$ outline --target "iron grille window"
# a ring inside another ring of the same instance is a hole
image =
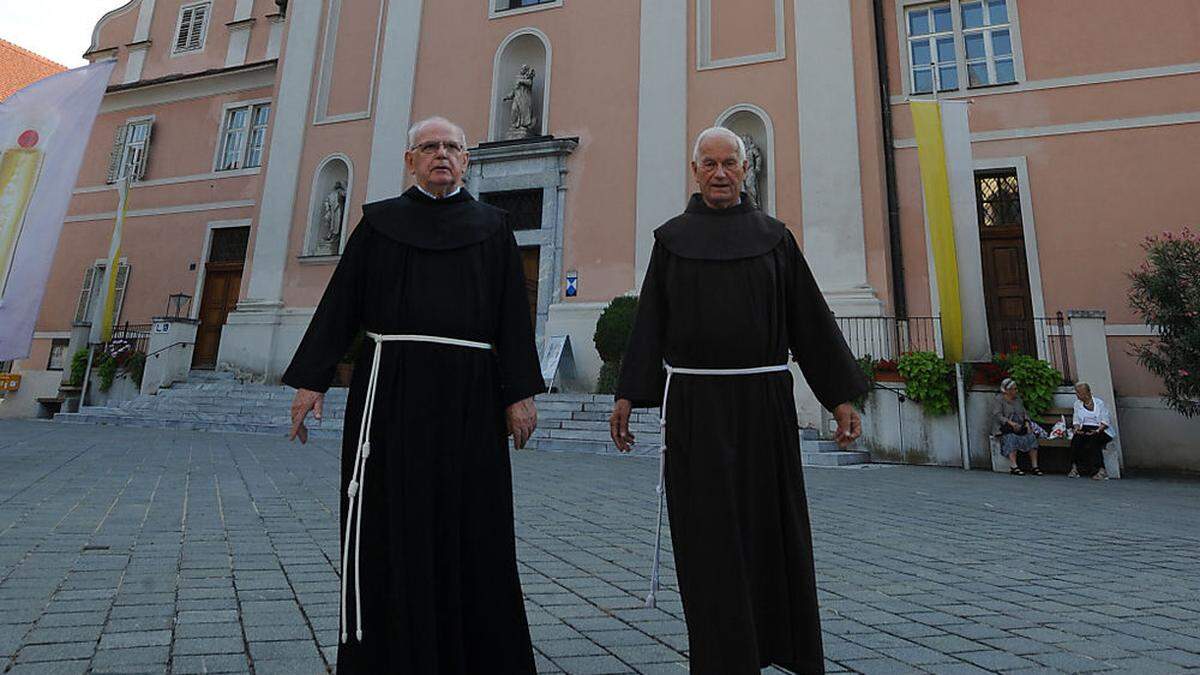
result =
[[[539,5],[556,1],[554,0],[502,0],[501,8],[505,10],[510,10]]]
[[[483,193],[481,198],[484,202],[508,211],[512,217],[513,230],[533,230],[540,229],[542,225],[543,191],[538,189]]]
[[[222,228],[214,230],[210,249],[209,262],[241,262],[245,260],[250,228],[246,227],[235,227],[233,228]]]
[[[978,172],[975,177],[979,223],[982,230],[1009,226],[1022,227],[1022,221],[1020,201],[1019,181],[1015,170]]]

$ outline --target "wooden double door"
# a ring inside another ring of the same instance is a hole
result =
[[[221,335],[228,316],[236,307],[238,301],[249,235],[249,227],[214,229],[209,255],[204,268],[204,276],[197,314],[199,322],[191,367],[197,369],[214,369],[217,364]]]

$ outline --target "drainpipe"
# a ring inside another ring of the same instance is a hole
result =
[[[901,243],[899,208],[892,114],[890,99],[888,58],[885,33],[883,0],[873,0],[874,28],[883,138],[890,253],[893,309],[896,319],[907,319],[907,308],[904,265]]]

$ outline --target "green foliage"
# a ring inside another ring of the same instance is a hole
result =
[[[875,360],[872,355],[868,354],[858,358],[857,362],[862,371],[869,382],[873,383],[875,378]],[[860,411],[864,410],[866,401],[870,394],[870,389],[866,393],[851,402],[854,408]]]
[[[125,360],[124,367],[131,377],[136,386],[140,389],[142,383],[147,357],[145,353],[141,352],[137,352],[132,354]]]
[[[954,388],[953,369],[945,359],[933,352],[909,352],[899,358],[898,371],[905,379],[907,396],[922,405],[930,415],[945,415],[953,410],[955,398],[953,394]]]
[[[1165,388],[1162,395],[1170,407],[1186,417],[1200,416],[1200,237],[1186,228],[1180,234],[1166,233],[1160,237],[1150,237],[1142,244],[1148,259],[1140,268],[1129,275],[1132,284],[1129,300],[1132,309],[1140,315],[1146,324],[1158,329],[1158,337],[1133,346],[1132,352],[1141,364],[1161,379]]]
[[[88,349],[79,349],[73,355],[71,360],[69,384],[72,386],[80,386],[85,375],[87,366],[88,356]]]
[[[621,366],[621,361],[606,361],[602,363],[597,382],[595,393],[602,394],[615,394],[618,384]]]
[[[625,351],[632,333],[637,311],[638,300],[637,296],[620,296],[612,300],[598,319],[593,339],[598,352],[603,362],[619,362]]]
[[[1009,354],[1005,361],[1005,367],[1012,379],[1017,383],[1020,397],[1028,413],[1035,417],[1044,414],[1052,405],[1054,392],[1063,383],[1063,375],[1050,364],[1034,357],[1022,354]]]
[[[99,380],[99,390],[106,393],[112,386],[117,370],[117,360],[106,354],[101,354],[96,357],[93,365],[97,372]]]

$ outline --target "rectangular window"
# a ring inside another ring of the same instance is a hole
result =
[[[257,167],[261,167],[271,104],[264,103],[227,109],[221,135],[221,149],[218,156],[217,171]]]
[[[925,94],[958,89],[958,78],[954,28],[950,2],[909,9],[907,16],[909,55],[911,71],[912,92]]]
[[[909,7],[905,13],[910,94],[925,94],[1017,82],[1012,0],[951,0],[946,2]]]
[[[519,9],[557,2],[559,0],[493,0],[497,3],[494,6],[496,11],[506,11]]]
[[[534,230],[542,228],[543,189],[532,189],[530,190],[516,190],[484,193],[480,195],[482,201],[509,212],[511,225],[514,230]]]
[[[136,182],[144,177],[149,153],[153,123],[152,119],[141,119],[128,122],[116,129],[113,146],[111,151],[107,182],[111,184],[130,176]]]
[[[103,293],[103,289],[106,266],[103,262],[85,269],[80,295],[73,323],[91,323],[95,317],[99,300]],[[120,318],[129,272],[129,265],[123,262],[119,265],[116,281],[114,311],[114,323]]]
[[[183,6],[180,10],[173,53],[182,53],[201,50],[204,46],[211,5],[210,1]]]
[[[51,345],[48,361],[46,368],[48,370],[60,371],[64,369],[64,365],[67,359],[67,351],[69,344],[69,339],[53,339]]]

